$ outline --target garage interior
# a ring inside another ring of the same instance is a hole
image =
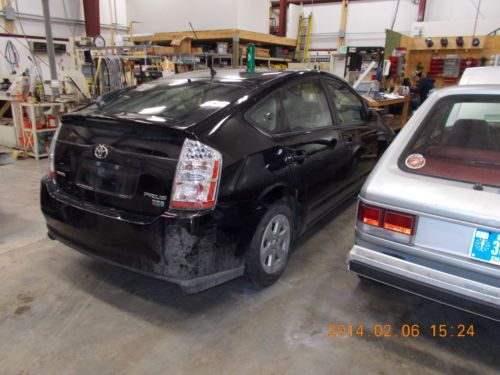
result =
[[[402,79],[419,70],[433,80],[436,89],[457,85],[467,67],[500,66],[500,3],[496,0],[279,0],[162,0],[84,0],[80,1],[2,0],[0,44],[0,180],[0,367],[3,374],[74,374],[95,373],[202,374],[206,373],[237,374],[363,374],[500,374],[499,322],[384,285],[361,279],[347,269],[347,256],[354,243],[357,203],[355,194],[297,239],[286,269],[277,282],[267,288],[251,285],[243,276],[195,294],[188,294],[175,285],[95,260],[47,237],[47,226],[40,208],[40,179],[49,173],[50,144],[64,115],[92,102],[108,92],[200,70],[236,68],[321,70],[345,79],[397,134],[412,117],[410,95],[401,95]],[[428,329],[431,325],[474,326],[475,335],[438,337]],[[418,335],[401,335],[401,326],[422,326]],[[352,334],[361,325],[371,334]],[[371,93],[388,94],[385,103]],[[339,336],[340,324],[348,330]],[[387,326],[394,332],[384,335]]]

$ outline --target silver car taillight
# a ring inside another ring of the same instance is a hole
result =
[[[406,244],[410,244],[416,232],[417,216],[411,214],[366,204],[359,200],[357,215],[357,228],[361,231],[374,236],[381,237]]]
[[[182,209],[193,210],[214,208],[216,204],[220,179],[220,174],[222,163],[222,155],[216,150],[198,141],[186,139],[182,148],[176,170],[170,203],[170,207],[174,209]]]
[[[56,142],[60,132],[60,130],[62,126],[60,123],[57,128],[51,141],[48,158],[49,160],[49,175],[53,177],[55,177],[56,173],[55,166],[55,150]]]

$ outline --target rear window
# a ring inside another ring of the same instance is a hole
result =
[[[181,83],[162,80],[162,81],[143,84],[133,89],[116,93],[112,92],[106,95],[97,103],[100,110],[109,113],[130,113],[167,118],[177,121],[197,122],[207,117],[244,95],[244,89],[240,86],[215,82],[198,81]]]
[[[500,186],[500,96],[479,96],[457,96],[444,99],[437,103],[401,157],[400,164],[405,171],[436,177],[493,186]]]

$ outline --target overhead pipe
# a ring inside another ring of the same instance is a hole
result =
[[[280,0],[279,3],[279,28],[278,32],[279,36],[285,37],[286,35],[287,12],[287,0]]]
[[[418,10],[418,15],[417,22],[423,22],[425,17],[426,4],[426,0],[420,0]]]
[[[341,0],[286,0],[287,5],[288,4],[301,5],[315,5],[319,4],[336,3],[340,3],[343,1]],[[280,1],[272,1],[271,4],[272,7],[275,8],[281,7],[281,4],[282,0],[278,0]],[[349,0],[352,1],[363,1],[361,0]]]
[[[397,1],[394,14],[393,20],[391,26],[391,30],[390,28],[391,32],[394,28],[398,12],[400,3],[400,0],[397,0]]]
[[[57,68],[55,58],[55,52],[53,40],[51,24],[50,19],[50,10],[48,0],[42,0],[42,6],[43,10],[44,22],[46,37],[47,49],[50,71],[51,85],[50,83],[52,98],[52,102],[59,97],[59,83],[57,75]]]
[[[68,18],[58,17],[51,16],[50,22],[54,24],[55,23],[71,25],[85,25],[85,21],[77,19],[72,19]],[[43,15],[28,13],[17,12],[16,17],[22,20],[27,19],[25,20],[44,21]],[[128,27],[121,25],[115,26],[115,30],[119,29],[121,31],[128,31]],[[101,23],[101,28],[110,28],[111,24],[105,24]],[[0,16],[5,17],[5,11],[0,10]],[[70,39],[65,38],[66,41]],[[27,37],[31,39],[31,36]],[[23,37],[23,35],[20,36]],[[42,38],[45,39],[45,37]]]
[[[89,37],[94,37],[100,35],[100,19],[99,4],[99,0],[83,0],[84,15],[85,19],[85,23],[86,35]]]

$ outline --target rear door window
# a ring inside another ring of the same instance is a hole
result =
[[[328,94],[335,106],[341,124],[346,125],[356,125],[365,123],[364,114],[364,106],[360,99],[345,85],[339,82],[328,80],[326,83]]]
[[[280,113],[281,105],[279,92],[275,92],[261,100],[246,113],[246,118],[255,125],[267,133],[276,134],[280,132]]]
[[[288,87],[283,90],[283,107],[285,116],[287,120],[287,131],[294,132],[307,131],[320,128],[328,127],[333,125],[331,114],[326,96],[318,79],[306,80]]]
[[[444,99],[437,103],[400,159],[400,165],[407,171],[438,177],[473,183],[495,186],[500,186],[500,96],[480,96],[454,96]]]

